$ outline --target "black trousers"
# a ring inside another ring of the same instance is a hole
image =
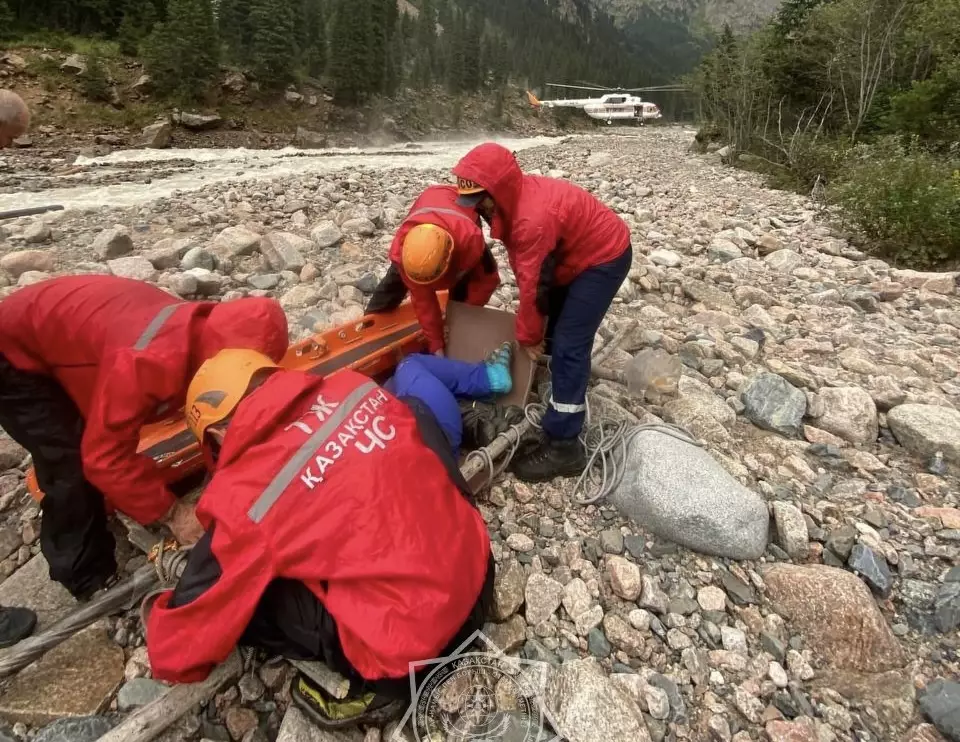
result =
[[[335,620],[311,591],[301,582],[295,580],[277,579],[270,584],[258,604],[257,610],[240,640],[239,645],[265,650],[271,655],[297,660],[320,661],[351,681],[350,696],[356,696],[371,691],[388,697],[405,700],[410,698],[410,676],[372,681],[364,679],[344,655]],[[483,589],[467,620],[446,647],[440,652],[440,656],[450,656],[475,632],[481,629],[492,607],[495,572],[495,564],[491,555]],[[431,671],[433,667],[426,667],[425,672]]]
[[[76,597],[85,597],[103,585],[116,572],[115,539],[108,527],[103,495],[84,478],[81,455],[84,421],[71,398],[55,380],[44,375],[21,371],[13,366],[0,353],[0,426],[31,454],[39,485],[44,494],[40,538],[42,552],[49,564],[50,578],[62,584]]]

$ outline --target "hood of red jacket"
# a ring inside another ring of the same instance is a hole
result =
[[[473,149],[463,157],[453,170],[455,176],[471,180],[483,187],[492,197],[499,212],[508,223],[515,218],[523,186],[523,174],[513,153],[508,149],[496,143],[485,143]]]
[[[197,365],[226,348],[241,348],[258,350],[278,363],[288,350],[288,329],[286,316],[277,301],[266,298],[245,298],[217,304],[210,312],[200,332]]]

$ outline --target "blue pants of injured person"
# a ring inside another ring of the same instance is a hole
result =
[[[549,289],[547,300],[549,305],[546,335],[546,354],[551,356],[552,395],[542,422],[543,433],[553,439],[572,439],[579,435],[584,424],[586,394],[590,376],[592,347],[603,319],[632,265],[632,247],[628,246],[625,252],[615,260],[585,270],[568,285]]]
[[[463,436],[462,418],[457,398],[481,399],[492,395],[484,363],[470,363],[424,354],[416,354],[404,358],[398,365],[395,373],[384,385],[385,390],[398,397],[410,396],[419,399],[430,409],[450,443],[455,457],[458,457]]]

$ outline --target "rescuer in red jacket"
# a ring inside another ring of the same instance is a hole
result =
[[[542,424],[543,438],[536,448],[515,460],[513,471],[524,481],[543,481],[558,476],[579,474],[586,465],[585,453],[579,437],[583,426],[592,346],[603,319],[633,263],[629,228],[618,215],[584,189],[563,180],[523,174],[512,152],[499,145],[488,142],[471,150],[455,167],[461,206],[473,207],[491,226],[491,236],[504,242],[520,293],[515,335],[533,359],[545,352],[551,356],[552,392]]]
[[[103,586],[115,572],[114,540],[107,526],[105,502],[144,525],[159,521],[167,524],[182,543],[197,539],[202,532],[189,506],[180,505],[150,458],[137,453],[141,427],[182,408],[187,385],[202,362],[227,346],[259,349],[278,361],[288,348],[287,318],[276,301],[252,298],[225,303],[181,301],[149,283],[109,276],[69,276],[49,280],[18,290],[0,303],[0,426],[31,453],[42,492],[41,549],[49,564],[51,577],[82,599]]]
[[[384,387],[348,369],[324,378],[298,371],[278,370],[270,360],[252,351],[225,350],[202,366],[187,393],[186,418],[213,464],[213,475],[198,504],[196,513],[207,532],[193,549],[175,590],[162,593],[149,611],[145,630],[153,677],[169,682],[200,682],[240,643],[292,659],[319,660],[352,681],[349,697],[339,703],[302,676],[293,684],[293,697],[322,726],[385,722],[384,715],[401,711],[409,697],[410,663],[450,655],[481,627],[492,596],[494,568],[486,525],[457,466],[456,451],[461,433],[456,396],[483,397],[510,392],[510,347],[507,343],[485,363],[471,364],[423,355],[406,357]]]
[[[436,185],[426,189],[416,201],[395,236],[389,251],[390,266],[384,278],[377,287],[366,309],[367,314],[390,311],[400,305],[409,290],[416,314],[427,339],[430,352],[442,355],[445,349],[443,314],[436,296],[437,291],[450,290],[450,299],[481,307],[486,305],[500,282],[496,260],[486,245],[476,210],[457,205],[458,192],[454,186]]]

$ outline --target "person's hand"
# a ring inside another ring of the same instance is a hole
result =
[[[545,349],[545,343],[541,341],[541,342],[533,346],[524,346],[524,349],[531,361],[537,361],[538,359],[543,353]]]
[[[168,513],[163,522],[168,527],[179,544],[183,546],[190,546],[197,542],[204,534],[204,530],[196,516],[194,506],[183,502],[178,501]]]
[[[441,348],[442,349],[435,350],[434,355],[438,357],[443,358],[445,357],[445,350]]]

